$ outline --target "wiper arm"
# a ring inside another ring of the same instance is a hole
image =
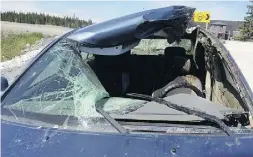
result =
[[[96,108],[96,111],[100,113],[114,128],[121,133],[126,134],[130,133],[122,126],[114,119],[101,108]]]
[[[154,101],[160,104],[166,105],[167,106],[173,109],[186,113],[190,115],[194,115],[202,118],[211,122],[215,123],[229,136],[233,136],[233,134],[230,128],[221,120],[215,116],[208,114],[204,112],[193,109],[175,104],[160,98],[154,97],[152,97],[148,95],[133,93],[130,93],[126,94],[126,95],[133,98],[137,98],[145,100]]]

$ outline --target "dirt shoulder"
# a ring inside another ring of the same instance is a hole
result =
[[[41,49],[47,45],[58,36],[63,35],[63,34],[72,30],[71,28],[62,27],[58,26],[46,25],[37,25],[21,23],[17,23],[11,22],[1,21],[1,38],[3,39],[7,38],[11,34],[19,34],[38,33],[42,33],[44,37],[37,41],[33,45],[26,43],[24,43],[24,48],[11,59],[3,62],[0,62],[0,65],[1,75],[6,76],[10,83],[11,82],[24,70],[24,69],[33,57],[35,57],[41,50]]]
[[[2,33],[7,33],[11,31],[11,32],[18,33],[32,32],[36,32],[41,33],[46,36],[56,36],[61,35],[67,32],[73,30],[70,28],[58,26],[46,25],[36,25],[32,24],[18,23],[13,22],[1,21],[1,27]]]
[[[4,61],[5,62],[0,62],[0,66],[1,76],[5,76],[11,84],[16,77],[20,75],[20,74],[26,67],[31,60],[33,58],[46,46],[56,38],[42,38],[42,39],[36,42],[35,44],[28,47],[21,51],[19,55],[16,56],[10,60]]]

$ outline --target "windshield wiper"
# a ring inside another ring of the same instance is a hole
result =
[[[193,109],[187,107],[181,106],[165,100],[161,98],[153,97],[149,96],[149,95],[133,93],[129,93],[125,95],[129,96],[127,97],[137,98],[145,100],[154,101],[160,104],[162,104],[167,106],[173,109],[186,113],[190,115],[194,115],[202,118],[211,122],[215,123],[229,136],[233,136],[233,134],[230,128],[221,120],[215,116],[208,114],[204,112]]]
[[[121,133],[126,134],[130,133],[122,126],[112,117],[108,114],[101,108],[96,108],[96,111],[100,113],[114,128]]]

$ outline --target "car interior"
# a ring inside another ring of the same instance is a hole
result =
[[[121,55],[115,56],[110,56],[94,55],[94,59],[89,60],[88,63],[92,68],[105,88],[110,94],[112,96],[123,96],[127,93],[136,93],[147,94],[151,95],[157,90],[167,85],[171,81],[175,80],[179,76],[183,76],[191,78],[195,77],[200,83],[202,81],[198,79],[198,74],[195,67],[193,65],[193,60],[192,56],[186,54],[185,48],[179,47],[166,47],[163,55],[143,55],[131,54],[130,51]],[[201,83],[199,88],[201,88]]]
[[[208,60],[205,56],[205,48],[199,43],[194,54],[186,53],[185,48],[177,46],[169,46],[164,49],[164,53],[157,55],[150,54],[146,55],[133,54],[131,51],[125,53],[117,56],[95,55],[87,60],[87,62],[94,71],[102,84],[109,94],[113,97],[124,97],[126,93],[135,93],[146,94],[161,98],[175,94],[183,93],[196,95],[207,99],[216,103],[224,105],[228,107],[241,109],[242,108],[240,104],[241,99],[235,95],[238,95],[228,80],[226,75],[224,75],[225,71],[220,59],[216,59],[216,63],[218,68],[210,71],[206,68]],[[217,97],[218,94],[222,96]]]

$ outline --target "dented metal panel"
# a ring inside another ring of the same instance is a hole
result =
[[[85,44],[86,47],[110,47],[128,44],[137,41],[146,37],[151,36],[161,31],[164,32],[167,37],[171,37],[171,40],[179,39],[180,37],[184,35],[186,27],[188,22],[191,18],[195,9],[193,8],[182,6],[172,6],[170,7],[162,8],[150,10],[145,11],[125,16],[96,24],[86,27],[77,30],[67,37],[70,39],[78,42],[81,44]]]

